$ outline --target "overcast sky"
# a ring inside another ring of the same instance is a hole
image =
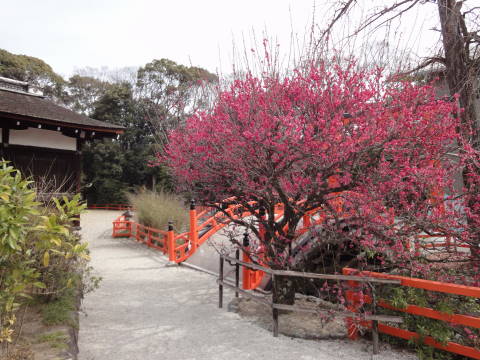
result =
[[[291,29],[302,38],[311,23],[314,4],[313,0],[246,0],[240,1],[188,0],[84,0],[78,1],[56,0],[21,0],[9,1],[3,0],[0,15],[0,47],[14,53],[35,56],[47,62],[61,75],[70,76],[76,68],[107,66],[111,68],[130,66],[141,66],[155,58],[168,58],[180,63],[201,66],[211,71],[230,71],[232,60],[232,37],[239,47],[243,36],[249,40],[253,29],[260,38],[264,29],[286,49],[290,41]],[[316,0],[316,20],[321,22],[330,1]],[[413,13],[403,21],[409,30],[414,25],[419,25],[419,13]],[[437,16],[434,12],[420,14],[422,18],[428,18],[420,21],[422,26],[431,26],[427,23]],[[420,46],[424,49],[435,35],[432,31]]]

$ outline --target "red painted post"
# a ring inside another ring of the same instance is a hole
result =
[[[126,229],[128,232],[128,237],[131,237],[132,235],[132,224],[133,226],[132,215],[129,213],[127,213],[123,216],[125,216],[126,224]]]
[[[150,228],[147,231],[147,246],[150,247],[152,246],[152,234]]]
[[[171,261],[175,261],[175,239],[173,227],[173,223],[169,221],[168,225],[167,244],[167,251],[169,256],[169,260]]]
[[[250,269],[244,269],[244,289],[250,290],[256,288],[261,280],[263,276],[263,272]],[[264,207],[260,207],[259,212],[259,217],[261,221],[259,223],[258,228],[260,240],[263,243],[264,238],[265,240],[266,229],[262,222],[266,220],[266,212]],[[249,234],[245,233],[244,243],[244,247],[249,249],[249,242],[248,235]],[[244,251],[244,259],[243,261],[247,262],[251,262],[249,256]]]
[[[310,215],[306,214],[304,214],[303,217],[303,228],[307,228],[311,227],[311,220]]]
[[[250,269],[249,269],[244,266],[242,268],[242,289],[247,290],[251,289],[250,273]],[[243,247],[243,251],[242,260],[245,262],[251,262],[247,253],[249,249],[249,241],[248,232],[244,232]]]
[[[189,215],[190,217],[190,230],[189,237],[191,245],[191,254],[195,252],[197,249],[198,245],[197,214],[195,201],[193,198],[191,201],[190,207],[190,211]]]

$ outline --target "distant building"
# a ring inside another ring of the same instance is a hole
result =
[[[92,119],[84,115],[79,114],[56,104],[40,95],[30,92],[28,83],[0,77],[0,158],[8,160],[25,175],[33,177],[40,191],[65,193],[70,192],[76,192],[80,191],[81,167],[81,146],[85,141],[107,137],[115,138],[124,132],[124,127]]]

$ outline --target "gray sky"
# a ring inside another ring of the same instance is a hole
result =
[[[245,0],[241,1],[217,0],[178,1],[150,0],[1,0],[0,27],[0,47],[14,53],[34,56],[42,59],[52,66],[55,71],[65,76],[71,75],[75,68],[107,66],[111,68],[143,65],[155,58],[168,58],[180,63],[205,67],[211,71],[229,71],[232,63],[232,36],[238,47],[242,47],[242,35],[249,40],[253,28],[260,39],[264,29],[268,29],[268,35],[277,38],[283,49],[288,49],[292,25],[294,33],[303,38],[311,23],[314,2],[310,0]],[[321,22],[330,1],[316,0],[316,19]],[[419,13],[414,13],[403,21],[408,29],[418,25]],[[418,47],[424,48],[437,37],[432,31]],[[429,12],[420,15],[435,20],[437,14]],[[425,27],[425,20],[421,20],[421,25]],[[409,42],[416,42],[411,37]]]

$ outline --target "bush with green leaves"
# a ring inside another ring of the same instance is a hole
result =
[[[35,200],[36,194],[31,188],[31,182],[23,179],[20,173],[3,161],[0,165],[0,342],[8,342],[12,340],[13,327],[16,320],[15,313],[20,304],[18,299],[27,295],[27,290],[33,286],[40,287],[44,286],[38,280],[40,274],[34,267],[35,262],[32,257],[32,248],[28,243],[28,234],[35,230],[35,226],[30,219],[40,216],[38,209],[38,204]]]
[[[0,344],[7,344],[12,341],[12,336],[15,330],[16,312],[21,306],[34,297],[38,297],[47,302],[58,298],[71,289],[78,289],[83,282],[84,275],[89,272],[87,243],[81,243],[79,235],[74,232],[73,224],[84,207],[78,194],[72,198],[52,199],[53,206],[45,207],[35,200],[36,194],[31,181],[22,178],[22,175],[5,161],[0,161]]]
[[[86,205],[80,201],[80,196],[78,194],[69,199],[65,196],[61,199],[52,198],[53,206],[42,209],[44,214],[37,219],[38,223],[34,231],[29,234],[30,244],[34,244],[33,253],[37,268],[40,273],[40,279],[44,286],[36,291],[37,295],[41,295],[48,300],[52,300],[61,296],[67,288],[80,286],[83,272],[88,268],[87,263],[89,259],[88,250],[88,244],[80,241],[80,236],[73,229],[80,213],[85,209]]]

